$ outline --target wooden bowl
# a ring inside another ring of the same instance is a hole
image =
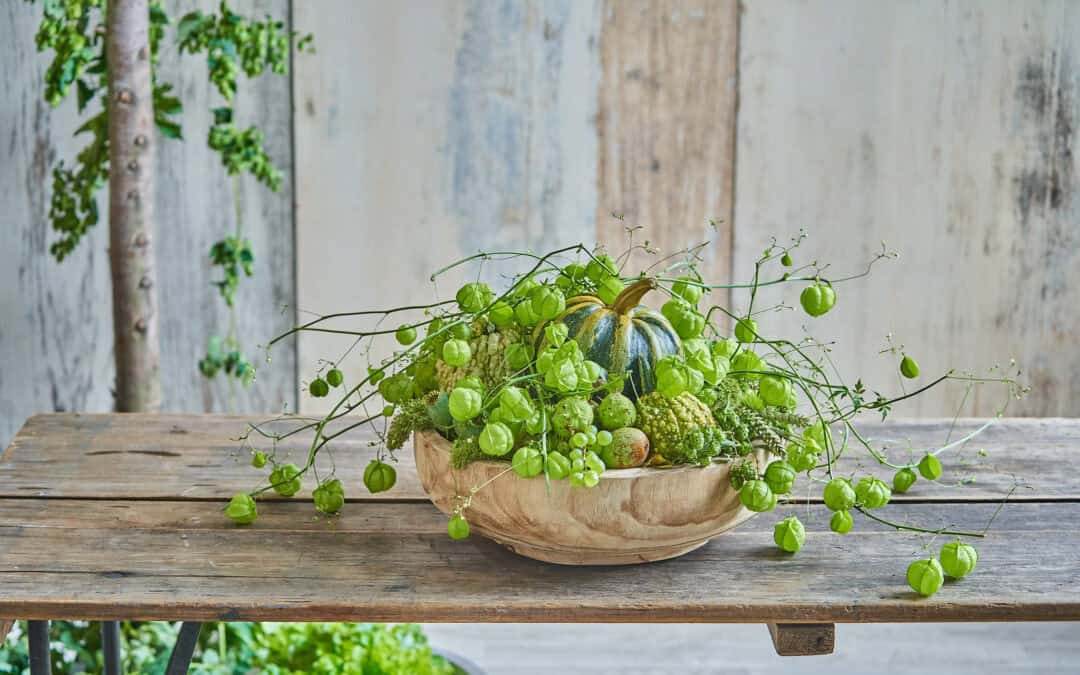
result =
[[[707,467],[639,468],[606,471],[595,488],[572,488],[567,480],[546,482],[543,477],[525,479],[512,472],[506,462],[474,461],[460,471],[450,468],[451,443],[435,431],[416,432],[414,439],[415,461],[419,479],[435,506],[450,515],[459,497],[467,497],[474,486],[486,485],[473,496],[466,515],[472,532],[488,537],[521,555],[548,562],[572,565],[619,565],[657,561],[676,557],[701,547],[712,538],[755,515],[744,507],[729,480],[730,462],[718,462]],[[764,467],[769,459],[767,451],[756,449],[758,466]]]

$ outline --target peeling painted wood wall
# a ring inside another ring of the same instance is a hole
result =
[[[1025,366],[1036,389],[1012,413],[1080,415],[1080,223],[1073,147],[1080,110],[1080,7],[1067,1],[913,2],[674,0],[404,0],[400,2],[328,0],[291,5],[296,29],[316,33],[318,53],[297,59],[288,111],[289,83],[279,78],[261,82],[241,98],[242,116],[268,128],[271,153],[287,168],[295,161],[296,185],[275,196],[245,183],[245,226],[259,254],[258,281],[247,286],[241,330],[252,347],[292,321],[284,303],[313,311],[398,304],[433,297],[427,274],[442,263],[483,248],[546,248],[579,240],[623,245],[621,213],[665,251],[708,239],[706,272],[713,280],[744,279],[767,237],[806,228],[812,235],[801,257],[837,260],[835,271],[854,269],[885,240],[902,254],[862,284],[843,286],[837,309],[812,327],[847,346],[836,354],[842,370],[884,387],[895,387],[894,363],[876,354],[889,330],[917,356],[928,374],[950,366],[975,368],[1015,357]],[[30,51],[36,8],[15,1],[2,9],[0,64],[9,92],[0,105],[0,136],[12,160],[0,165],[0,192],[7,245],[0,254],[0,436],[3,440],[32,410],[109,408],[112,375],[104,227],[60,267],[47,256],[48,166],[77,152],[71,109],[49,110],[38,94],[44,59]],[[184,145],[161,141],[160,239],[166,403],[173,410],[222,409],[225,388],[204,383],[193,370],[205,337],[226,321],[201,252],[232,224],[230,184],[201,141],[211,100],[201,62],[168,55],[165,66],[194,100],[185,115],[191,139]],[[275,409],[294,402],[294,357],[304,377],[320,357],[336,358],[348,343],[310,336],[278,350],[237,409]],[[956,389],[927,396],[902,412],[940,416],[957,409],[963,392]],[[807,320],[792,312],[766,317],[772,327],[796,334]],[[285,13],[289,0],[260,0],[237,8]],[[964,413],[990,414],[997,400],[968,398]],[[450,277],[437,289],[446,295],[460,278]]]
[[[3,447],[31,413],[53,410],[109,411],[112,407],[113,363],[106,221],[99,224],[68,259],[58,265],[47,251],[54,238],[47,221],[52,169],[59,158],[71,161],[87,140],[70,136],[77,125],[73,99],[54,111],[43,101],[41,79],[48,59],[34,50],[34,36],[42,8],[19,1],[5,3],[0,10],[0,77],[7,87],[0,101],[0,137],[6,158],[0,164],[0,221],[5,243],[0,249],[0,442]],[[205,143],[210,107],[220,104],[207,82],[205,61],[165,49],[162,61],[162,77],[175,83],[186,105],[183,120],[187,140],[182,144],[164,138],[158,141],[157,233],[158,289],[161,296],[162,373],[166,411],[226,410],[230,394],[223,379],[208,383],[196,370],[208,335],[227,330],[227,313],[211,282],[221,275],[210,269],[208,252],[212,243],[235,229],[232,182]],[[238,326],[253,361],[262,357],[255,346],[293,323],[292,313],[282,314],[282,305],[295,303],[291,170],[291,115],[288,78],[276,77],[242,86],[237,108],[240,123],[259,123],[266,132],[267,151],[280,163],[286,178],[281,192],[275,195],[246,179],[242,181],[243,227],[256,253],[256,277],[241,284]],[[237,387],[234,410],[276,410],[286,403],[295,407],[294,352],[275,352],[273,367],[263,367],[250,390]],[[288,0],[245,2],[255,14],[288,15]],[[198,3],[176,2],[174,11],[177,18]],[[99,212],[107,214],[107,190],[101,190]],[[201,0],[205,10],[217,4],[212,0]]]
[[[324,36],[319,55],[301,64],[296,81],[300,307],[321,311],[433,298],[426,276],[439,264],[482,249],[551,247],[580,240],[621,245],[623,225],[610,212],[649,228],[646,236],[667,251],[712,237],[706,269],[711,280],[746,279],[770,234],[785,238],[802,227],[812,235],[799,258],[835,261],[834,272],[858,269],[885,240],[903,257],[880,265],[869,280],[841,287],[838,308],[812,325],[800,311],[762,317],[769,329],[798,336],[806,323],[816,334],[841,341],[835,355],[842,372],[890,392],[899,389],[895,360],[877,355],[891,331],[932,374],[949,367],[980,368],[1017,358],[1036,389],[1011,414],[1080,416],[1080,223],[1073,163],[1074,120],[1080,115],[1080,7],[1070,2],[861,2],[857,0],[734,2],[701,0],[521,2],[339,2],[296,5],[296,25]],[[922,415],[991,414],[1002,401],[988,390],[964,398],[962,386],[933,392],[897,412]],[[310,373],[317,357],[335,358],[348,343],[311,336],[300,340],[301,374]],[[798,288],[788,288],[787,302],[796,304]]]

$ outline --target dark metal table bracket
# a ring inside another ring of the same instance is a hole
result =
[[[187,675],[202,624],[198,622],[183,622],[164,675]]]
[[[103,675],[123,675],[122,668],[120,627],[119,622],[115,621],[101,621],[102,647],[104,664]]]
[[[29,663],[30,675],[51,675],[49,635],[49,621],[28,621]]]

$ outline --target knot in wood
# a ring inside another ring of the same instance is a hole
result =
[[[139,318],[134,325],[134,330],[141,334],[145,334],[147,331],[147,323],[145,319]]]
[[[146,46],[142,46],[138,51],[137,55],[140,60],[145,60],[148,58],[149,52]]]
[[[129,89],[124,88],[117,91],[116,98],[118,102],[126,104],[130,104],[134,102],[134,96],[133,92]]]
[[[138,172],[139,168],[139,164],[137,160],[133,159],[127,164],[127,168],[130,172],[134,173]]]
[[[126,197],[129,201],[137,201],[139,198],[139,194],[137,190],[131,190],[127,192]]]
[[[134,138],[134,142],[137,147],[146,147],[148,140],[146,136],[141,133]]]
[[[143,276],[140,280],[139,284],[139,288],[144,290],[148,289],[152,287],[152,283],[151,279],[147,276]]]
[[[141,248],[147,246],[149,242],[148,238],[144,232],[139,232],[135,237],[134,242],[135,246]]]

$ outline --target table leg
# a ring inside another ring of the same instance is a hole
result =
[[[51,675],[49,640],[49,621],[28,621],[29,663],[30,675]]]
[[[102,647],[104,659],[104,668],[103,675],[122,675],[121,642],[119,621],[102,621],[101,625],[102,639]]]
[[[201,628],[201,622],[183,622],[168,664],[165,675],[187,675]]]
[[[768,628],[777,654],[783,656],[798,656],[821,655],[833,653],[835,640],[835,624],[769,623]]]

